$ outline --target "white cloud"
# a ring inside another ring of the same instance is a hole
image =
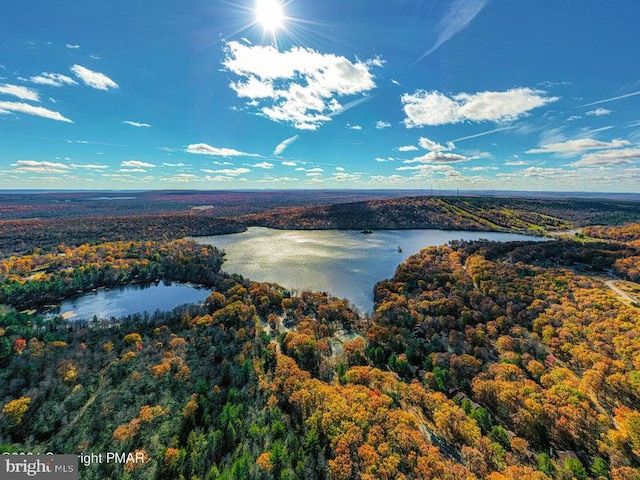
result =
[[[375,123],[375,128],[378,129],[383,129],[391,127],[391,125],[390,123],[380,120]]]
[[[300,181],[300,179],[293,177],[284,176],[280,177],[276,177],[271,175],[265,175],[263,179],[260,179],[256,181],[261,183],[280,182],[287,182]]]
[[[362,182],[362,174],[358,173],[337,172],[331,176],[330,180],[341,182],[347,182],[345,181],[354,182]]]
[[[107,165],[99,164],[71,164],[70,167],[73,168],[87,169],[98,170],[103,170],[108,168],[108,166]]]
[[[0,101],[0,111],[15,112],[23,113],[53,120],[66,122],[69,123],[73,123],[73,121],[65,117],[59,113],[42,107],[38,107],[28,104],[20,102],[8,102]]]
[[[193,181],[199,181],[203,179],[193,174],[187,174],[181,173],[183,174],[177,174],[171,177],[165,177],[160,179],[161,181],[172,182],[176,182],[185,183]]]
[[[578,161],[570,164],[575,167],[596,166],[606,166],[623,165],[638,161],[640,161],[640,148],[627,148],[629,149],[606,150],[584,154]]]
[[[66,44],[66,48],[69,49],[80,49],[80,45],[74,44]]]
[[[486,4],[488,0],[456,0],[451,3],[445,15],[441,18],[436,27],[437,37],[435,44],[427,51],[421,55],[415,63],[420,61],[435,51],[446,42],[469,25],[472,21],[482,10]]]
[[[463,162],[471,160],[473,158],[462,155],[453,153],[442,152],[436,151],[432,151],[420,157],[416,157],[410,160],[405,160],[404,163],[452,163]]]
[[[215,147],[202,143],[199,144],[192,144],[188,145],[186,150],[188,153],[215,156],[232,157],[236,156],[257,157],[261,156],[258,154],[244,152],[229,148],[221,148]]]
[[[597,108],[597,109],[586,112],[586,115],[593,116],[601,116],[610,114],[613,111],[603,108]]]
[[[415,151],[419,150],[418,147],[417,147],[413,145],[407,145],[405,146],[397,147],[398,151],[403,152]]]
[[[525,161],[519,160],[515,161],[506,161],[504,164],[504,165],[509,166],[524,166],[529,164]]]
[[[352,125],[349,123],[347,123],[346,126],[346,128],[353,130],[362,130],[362,126],[358,125]]]
[[[224,67],[242,79],[229,84],[240,98],[247,99],[247,106],[251,108],[258,107],[260,114],[272,120],[290,123],[296,128],[301,129],[314,130],[332,118],[335,114],[344,112],[348,106],[342,106],[338,101],[339,97],[363,94],[376,87],[370,68],[381,65],[381,60],[358,61],[352,62],[344,57],[331,54],[324,54],[309,48],[294,47],[290,50],[281,52],[272,46],[248,45],[233,41],[226,44]]]
[[[29,81],[36,84],[46,85],[50,86],[59,87],[66,85],[77,85],[77,82],[70,77],[62,74],[52,73],[47,73],[45,72],[37,76],[30,77]]]
[[[34,101],[40,101],[38,92],[23,86],[20,86],[8,84],[0,85],[0,94],[11,95],[19,98],[23,100]]]
[[[161,165],[168,167],[185,167],[189,165],[182,163],[171,163],[163,162],[163,164]]]
[[[123,123],[128,125],[140,128],[141,127],[147,128],[151,127],[151,125],[147,123],[142,123],[133,121],[125,120],[127,121],[123,121]]]
[[[491,121],[497,122],[512,121],[525,115],[531,110],[557,100],[559,97],[545,97],[545,92],[528,88],[516,88],[501,92],[486,91],[473,94],[462,93],[449,97],[437,91],[428,92],[420,89],[413,94],[404,94],[401,98],[406,116],[404,123],[408,128],[429,125],[437,125],[459,123],[465,121],[472,121],[476,122]]]
[[[117,170],[119,171],[117,172],[136,173],[145,173],[148,171],[142,168],[121,168]]]
[[[381,158],[383,157],[379,157],[375,158],[376,163],[377,162],[392,162],[397,160],[397,159],[393,157]]]
[[[423,174],[441,173],[442,174],[449,175],[458,174],[458,171],[453,167],[449,165],[445,165],[441,164],[437,165],[429,164],[420,164],[422,165],[411,166],[407,166],[397,167],[395,171],[417,171]]]
[[[588,138],[583,138],[581,139],[577,139],[543,145],[539,148],[529,150],[525,153],[557,153],[570,155],[590,150],[607,149],[613,149],[627,146],[631,144],[629,141],[621,139],[615,139],[610,142],[606,142]]]
[[[477,167],[472,167],[468,169],[471,171],[484,171],[497,170],[497,167],[481,166],[475,166]]]
[[[104,74],[90,70],[85,67],[76,64],[71,67],[71,71],[88,86],[100,90],[108,90],[111,88],[118,88],[118,84]]]
[[[19,160],[10,166],[15,167],[12,171],[16,173],[67,173],[70,167],[65,164],[55,162],[27,160]]]
[[[335,167],[335,170],[340,172],[344,172],[345,170],[345,168],[341,167]]]
[[[283,161],[282,160],[281,165],[286,166],[296,167],[297,166],[297,162],[293,161]]]
[[[530,166],[517,174],[525,177],[540,178],[549,178],[554,179],[560,175],[568,173],[567,171],[560,168],[548,168],[536,167]]]
[[[274,164],[267,162],[262,162],[252,165],[253,167],[266,169],[270,169],[274,167]]]
[[[284,140],[279,144],[278,144],[274,150],[273,154],[277,156],[278,155],[282,154],[286,148],[287,148],[294,142],[298,139],[298,135],[294,135],[294,136],[288,138]]]
[[[455,149],[455,144],[452,142],[448,142],[446,146],[442,145],[439,143],[424,137],[419,138],[419,143],[422,148],[431,151],[445,151]]]
[[[137,160],[127,160],[129,161],[124,161],[121,163],[121,167],[142,168],[153,168],[157,165]]]
[[[212,170],[208,169],[202,169],[203,172],[208,173],[215,173],[230,176],[235,176],[251,172],[251,170],[247,168],[245,168],[239,167],[241,168],[229,169]]]

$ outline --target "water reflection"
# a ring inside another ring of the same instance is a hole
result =
[[[61,302],[60,309],[54,313],[70,320],[82,320],[91,319],[95,316],[105,319],[147,312],[153,313],[157,310],[164,311],[169,311],[180,305],[203,302],[211,291],[186,284],[173,283],[169,284],[165,282],[143,286],[139,285],[130,285],[108,289],[101,289]]]
[[[358,231],[338,231],[334,230],[314,231],[287,231],[252,226],[245,232],[234,234],[196,238],[200,243],[211,244],[224,250],[226,254],[223,270],[230,273],[237,273],[256,281],[277,283],[291,289],[325,291],[339,297],[348,299],[363,312],[371,312],[373,308],[373,288],[376,282],[392,276],[397,266],[411,255],[428,246],[445,244],[452,240],[476,240],[481,238],[498,241],[542,240],[538,237],[504,233],[433,230],[397,230],[375,231],[371,234],[363,234]]]

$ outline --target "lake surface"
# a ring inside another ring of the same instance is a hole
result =
[[[341,298],[346,298],[363,312],[373,312],[373,288],[378,281],[392,277],[399,263],[426,247],[445,244],[452,240],[472,240],[485,239],[497,241],[544,240],[539,237],[504,233],[433,230],[385,230],[375,231],[371,234],[363,234],[359,231],[329,230],[304,231],[278,230],[260,227],[250,227],[246,232],[224,235],[194,238],[200,243],[213,245],[224,250],[226,254],[223,270],[229,273],[237,273],[256,281],[277,283],[289,289],[324,291]],[[397,251],[400,245],[402,252]]]
[[[146,286],[136,285],[130,285],[108,289],[102,289],[88,293],[76,298],[64,300],[60,305],[60,310],[55,313],[71,320],[80,320],[93,319],[94,315],[102,319],[116,318],[147,311],[151,314],[157,310],[164,311],[169,311],[178,306],[185,304],[202,303],[211,292],[210,290],[196,287],[192,285],[175,283],[170,284],[159,283]]]

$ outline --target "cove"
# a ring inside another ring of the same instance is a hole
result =
[[[369,234],[346,230],[279,230],[261,227],[251,227],[245,232],[232,234],[193,238],[200,243],[213,245],[223,250],[226,254],[222,269],[228,273],[236,273],[255,281],[277,283],[288,289],[300,291],[305,289],[327,292],[338,297],[347,299],[362,312],[373,312],[373,288],[377,282],[391,277],[400,263],[425,247],[445,244],[452,240],[535,241],[546,240],[540,237],[507,233],[440,230],[376,230]]]
[[[187,284],[161,282],[156,284],[146,285],[139,285],[135,284],[107,289],[99,289],[74,298],[64,300],[60,304],[60,308],[48,314],[59,315],[72,321],[77,320],[91,320],[95,316],[100,319],[118,318],[124,316],[144,313],[145,311],[151,314],[158,310],[163,311],[169,311],[178,306],[185,304],[202,303],[210,293],[210,290]]]

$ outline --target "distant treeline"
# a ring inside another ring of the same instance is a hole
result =
[[[0,256],[32,252],[36,247],[47,250],[63,244],[69,246],[110,241],[139,240],[162,240],[193,236],[224,234],[244,231],[249,226],[261,226],[283,229],[391,229],[430,228],[483,231],[499,231],[538,234],[589,225],[617,225],[638,220],[640,216],[640,202],[584,199],[543,199],[476,197],[413,197],[378,199],[345,203],[334,203],[352,197],[327,194],[314,196],[301,193],[301,199],[282,192],[252,193],[230,193],[226,196],[220,195],[220,203],[198,210],[193,210],[198,195],[191,194],[184,199],[177,192],[163,192],[164,197],[157,200],[166,207],[171,204],[166,197],[175,194],[178,206],[189,211],[154,214],[115,216],[100,216],[99,212],[76,218],[68,218],[59,209],[60,203],[53,204],[49,214],[62,218],[34,218],[18,220],[0,220]],[[293,205],[307,204],[313,198],[327,204],[302,207]],[[78,208],[72,200],[66,208]],[[132,205],[133,201],[123,200],[123,205]],[[203,194],[202,202],[212,199]],[[2,196],[0,196],[0,213],[2,213]],[[274,205],[290,205],[274,209]],[[134,211],[139,211],[139,207],[133,206]]]
[[[640,202],[581,199],[541,199],[474,197],[406,197],[401,198],[299,208],[281,209],[263,213],[246,215],[239,219],[247,224],[287,229],[385,229],[432,228],[541,233],[594,224],[616,225],[637,220],[640,216]]]
[[[234,233],[244,231],[247,227],[231,219],[217,218],[207,215],[191,213],[111,217],[87,217],[79,219],[32,219],[0,221],[0,257],[15,254],[29,253],[37,249],[48,251],[61,245],[73,247],[87,243],[93,244],[103,242],[145,240],[163,240],[181,238],[187,236],[198,236]]]

